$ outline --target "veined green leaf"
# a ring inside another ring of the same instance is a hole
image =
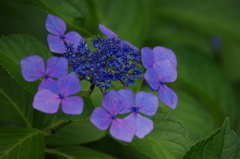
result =
[[[186,129],[181,122],[178,121],[176,117],[167,112],[162,109],[159,108],[158,112],[153,116],[148,118],[150,118],[153,120],[154,124],[154,128],[151,133],[142,139],[138,139],[136,136],[131,144],[139,150],[149,156],[153,158],[170,159],[174,159],[181,158],[186,152],[189,149],[190,145],[188,138],[188,133]]]
[[[59,147],[54,149],[46,149],[46,152],[57,156],[58,158],[59,159],[92,159],[114,159],[114,158],[110,156],[94,150],[89,149],[84,147],[78,146],[67,146],[63,147]]]
[[[105,136],[105,132],[100,130],[94,126],[91,122],[74,122],[72,123],[71,123],[62,128],[53,135],[48,137],[46,140],[46,144],[51,145],[73,145],[86,143],[95,141],[100,139]]]
[[[227,118],[224,123],[222,127],[215,132],[215,133],[199,142],[195,145],[191,147],[189,151],[187,152],[183,158],[184,159],[209,159],[207,158],[215,159],[220,159],[218,158],[226,159],[224,158],[233,159],[238,159],[240,156],[240,140],[237,136],[233,130],[231,130],[229,123],[229,119]]]
[[[32,127],[33,111],[32,103],[33,99],[33,95],[28,92],[21,87],[3,68],[0,68],[0,74],[1,78],[0,87],[0,121],[10,121],[20,123],[28,127]]]
[[[44,156],[45,145],[44,144],[44,136],[42,132],[36,129],[28,128],[0,128],[0,158],[3,159],[15,159],[19,158],[24,159],[30,158],[33,159],[42,159]]]

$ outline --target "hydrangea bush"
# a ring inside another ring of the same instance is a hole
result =
[[[230,127],[229,118],[224,119],[227,115],[233,118],[234,122],[238,119],[234,114],[237,109],[224,106],[235,102],[233,93],[217,67],[201,56],[193,56],[194,53],[184,53],[184,50],[162,46],[158,41],[150,43],[157,45],[141,46],[129,40],[123,40],[121,34],[116,34],[103,20],[103,24],[93,23],[98,30],[94,33],[90,33],[83,29],[76,27],[69,17],[48,10],[45,21],[45,29],[49,32],[44,35],[46,46],[33,37],[25,35],[18,35],[2,36],[0,40],[0,63],[4,69],[0,69],[2,79],[0,85],[1,101],[0,116],[0,158],[98,158],[161,158],[170,159],[181,158],[186,159],[205,158],[231,158],[236,159],[240,158],[240,141],[236,134]],[[211,70],[216,76],[214,82],[198,80],[198,74],[203,73],[205,78],[211,76],[205,72]],[[214,42],[212,47],[215,54],[220,52],[222,43],[218,38],[218,45]],[[43,6],[50,2],[39,3],[28,0],[29,4],[44,10]],[[198,70],[191,71],[191,66],[185,67],[193,58],[198,58],[200,62],[192,63],[194,69],[197,65]],[[72,5],[85,4],[77,1],[71,1]],[[62,9],[66,4],[59,3],[55,4]],[[217,103],[220,108],[210,107]],[[202,109],[203,105],[207,105],[208,110]],[[222,127],[216,130],[216,125],[222,125]],[[223,90],[214,86],[223,86]],[[208,64],[203,69],[204,61]],[[224,99],[232,99],[229,103]],[[92,2],[86,2],[90,7]]]

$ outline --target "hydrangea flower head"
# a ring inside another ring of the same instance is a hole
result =
[[[42,77],[44,77],[44,78],[38,88],[38,90],[45,89],[49,89],[54,92],[56,92],[56,81],[49,77],[58,78],[62,76],[67,75],[68,71],[68,61],[63,57],[56,57],[54,56],[49,58],[47,62],[46,71],[45,70],[44,66],[44,62],[43,58],[37,55],[32,55],[22,59],[20,63],[21,67],[21,70],[23,77],[26,81],[32,82]]]
[[[72,73],[69,74],[58,79],[57,84],[58,92],[54,93],[47,89],[43,89],[38,91],[34,97],[33,106],[36,109],[43,112],[52,114],[57,112],[61,102],[62,106],[62,111],[67,114],[73,114],[71,115],[81,114],[83,110],[84,101],[78,96],[69,96],[78,93],[81,89],[80,83],[76,74],[72,72]]]
[[[64,42],[69,43],[71,43],[70,42],[74,44],[74,46],[77,46],[78,42],[81,41],[82,37],[76,32],[75,31],[71,31],[66,34],[64,34],[66,30],[66,25],[64,21],[60,18],[56,16],[49,14],[48,14],[45,25],[46,27],[46,28],[50,34],[47,37],[49,48],[51,52],[63,54],[63,53],[65,50],[65,46]]]
[[[125,119],[120,119],[116,118],[118,113],[123,109],[125,104],[123,98],[118,92],[114,90],[110,90],[103,98],[102,103],[103,107],[104,108],[100,107],[95,108],[90,118],[90,120],[95,126],[101,130],[106,130],[109,126],[111,123],[110,129],[110,133],[114,138],[127,142],[131,142],[134,136],[135,132],[135,125],[132,121]]]
[[[82,81],[84,79],[89,81],[98,87],[104,92],[108,89],[113,81],[121,81],[125,86],[129,86],[134,84],[136,78],[139,78],[142,73],[140,69],[140,60],[141,62],[140,50],[135,48],[131,46],[126,43],[121,46],[121,42],[113,32],[107,28],[101,25],[103,31],[105,28],[106,34],[110,37],[104,38],[92,36],[92,44],[94,49],[93,51],[86,47],[86,42],[84,39],[80,41],[78,46],[76,48],[71,44],[68,45],[64,53],[64,57],[67,58],[75,73],[79,76]]]
[[[158,61],[161,60],[167,59],[172,63],[175,68],[177,67],[177,62],[176,57],[174,53],[171,49],[165,48],[166,47],[157,46],[152,49],[148,47],[145,47],[141,49],[141,53],[143,66],[147,69],[150,67],[153,67],[153,64]]]
[[[178,99],[176,94],[173,90],[166,86],[166,83],[169,82],[173,82],[175,81],[177,77],[177,73],[176,69],[169,60],[160,60],[156,62],[155,62],[152,67],[149,67],[146,71],[144,75],[145,78],[147,83],[150,85],[151,89],[157,91],[158,89],[158,95],[161,101],[173,109],[176,108],[177,103]]]
[[[158,108],[158,99],[155,95],[151,93],[143,92],[142,91],[137,93],[135,97],[134,93],[129,89],[123,89],[118,91],[118,92],[124,99],[126,104],[124,108],[120,113],[120,114],[124,114],[130,112],[132,112],[124,119],[127,119],[135,123],[136,129],[135,135],[140,138],[142,138],[144,137],[152,131],[154,125],[152,120],[148,118],[141,115],[140,113],[142,113],[149,116],[155,115],[156,112]],[[136,104],[135,102],[136,100]]]

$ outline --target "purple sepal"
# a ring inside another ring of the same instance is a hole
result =
[[[175,92],[171,89],[165,85],[161,85],[159,91],[158,90],[158,95],[161,101],[168,106],[173,109],[175,109],[178,101],[178,98]]]
[[[62,100],[62,111],[66,114],[77,115],[82,113],[83,109],[84,102],[83,102],[82,98],[81,98],[78,96],[73,96],[71,97],[64,97]]]
[[[66,58],[62,57],[59,57],[53,56],[49,58],[47,62],[47,67],[46,72],[50,77],[59,78],[62,76],[67,75],[68,71],[68,62]]]
[[[144,92],[141,91],[136,94],[136,105],[138,108],[139,112],[140,112],[146,115],[150,116],[155,115],[158,108],[158,99],[155,95],[151,93],[145,92]]]
[[[53,79],[49,78],[44,78],[40,84],[38,88],[38,91],[44,89],[50,90],[52,93],[59,94],[59,87],[58,89],[57,81]]]
[[[125,43],[126,44],[133,48],[134,49],[140,50],[138,48],[129,42],[124,40],[122,40],[121,39],[120,44],[122,47]]]
[[[83,40],[81,36],[76,32],[75,31],[72,31],[68,32],[66,35],[65,33],[65,38],[64,39],[67,43],[68,44],[75,44],[72,46],[77,47],[78,46],[80,41]]]
[[[26,81],[32,82],[35,81],[41,77],[43,77],[45,73],[44,68],[44,59],[43,61],[42,57],[36,55],[32,55],[22,59],[20,63],[21,65],[21,70],[23,77]]]
[[[145,47],[141,49],[141,53],[142,63],[145,68],[148,69],[148,68],[153,66],[154,61],[154,57],[152,49],[148,47]]]
[[[115,118],[112,122],[112,124],[110,128],[110,134],[115,138],[119,140],[127,142],[131,142],[134,136],[136,130],[135,125],[132,121],[124,119],[119,119]]]
[[[98,107],[96,108],[95,108],[90,118],[90,120],[95,126],[101,130],[106,130],[109,126],[112,120],[112,118],[110,114],[103,108],[102,107]]]
[[[133,106],[135,105],[134,103],[135,97],[134,93],[129,89],[122,89],[117,92],[124,98],[125,104],[124,108],[118,113],[120,114],[125,114],[131,111]]]
[[[50,50],[50,51],[56,53],[63,54],[64,50],[65,52],[65,47],[63,39],[61,37],[50,34],[47,36],[48,45]]]
[[[154,47],[153,50],[154,57],[155,61],[156,62],[160,60],[168,59],[173,65],[176,69],[177,65],[177,61],[176,56],[172,50],[164,47],[156,46],[158,47]]]
[[[153,68],[157,75],[160,80],[161,83],[161,81],[168,82],[174,82],[176,80],[177,76],[177,71],[175,67],[173,66],[169,60],[160,60],[158,61],[153,64]],[[154,78],[153,76],[152,78]]]
[[[160,80],[157,74],[156,73],[153,68],[148,68],[145,73],[144,76],[145,79],[148,84],[151,88],[151,89],[155,91],[159,89],[160,84]]]
[[[99,24],[99,29],[106,37],[110,38],[117,37],[117,36],[113,31],[101,24]]]
[[[153,125],[154,125],[152,120],[137,113],[131,113],[131,115],[130,113],[127,117],[123,118],[131,121],[135,124],[136,128],[136,130],[135,135],[139,138],[143,138],[153,130]]]
[[[34,108],[45,113],[50,113],[48,114],[56,113],[58,110],[61,100],[58,95],[55,94],[48,90],[44,89],[39,91],[38,91],[35,96],[34,98],[33,105]]]
[[[112,115],[116,115],[117,114],[124,108],[125,103],[123,98],[118,92],[114,90],[111,90],[103,97],[102,102],[103,107]]]
[[[64,21],[60,18],[54,15],[48,14],[46,21],[45,26],[49,33],[50,32],[52,34],[60,36],[63,35],[66,30],[66,25]]]
[[[78,93],[81,89],[80,83],[78,78],[76,74],[73,72],[65,76],[62,76],[62,77],[58,79],[58,84],[59,90],[62,95],[67,96],[72,95]]]

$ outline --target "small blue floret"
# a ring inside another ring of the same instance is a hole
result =
[[[50,77],[49,76],[49,74],[45,73],[44,76],[46,78]]]
[[[160,82],[162,85],[166,83],[165,82],[164,80],[160,80],[162,81]]]
[[[59,96],[62,100],[64,97],[64,95],[60,93]]]
[[[133,112],[138,113],[139,113],[139,111],[138,107],[134,106],[133,108],[132,106],[132,111],[130,112],[135,113]]]

